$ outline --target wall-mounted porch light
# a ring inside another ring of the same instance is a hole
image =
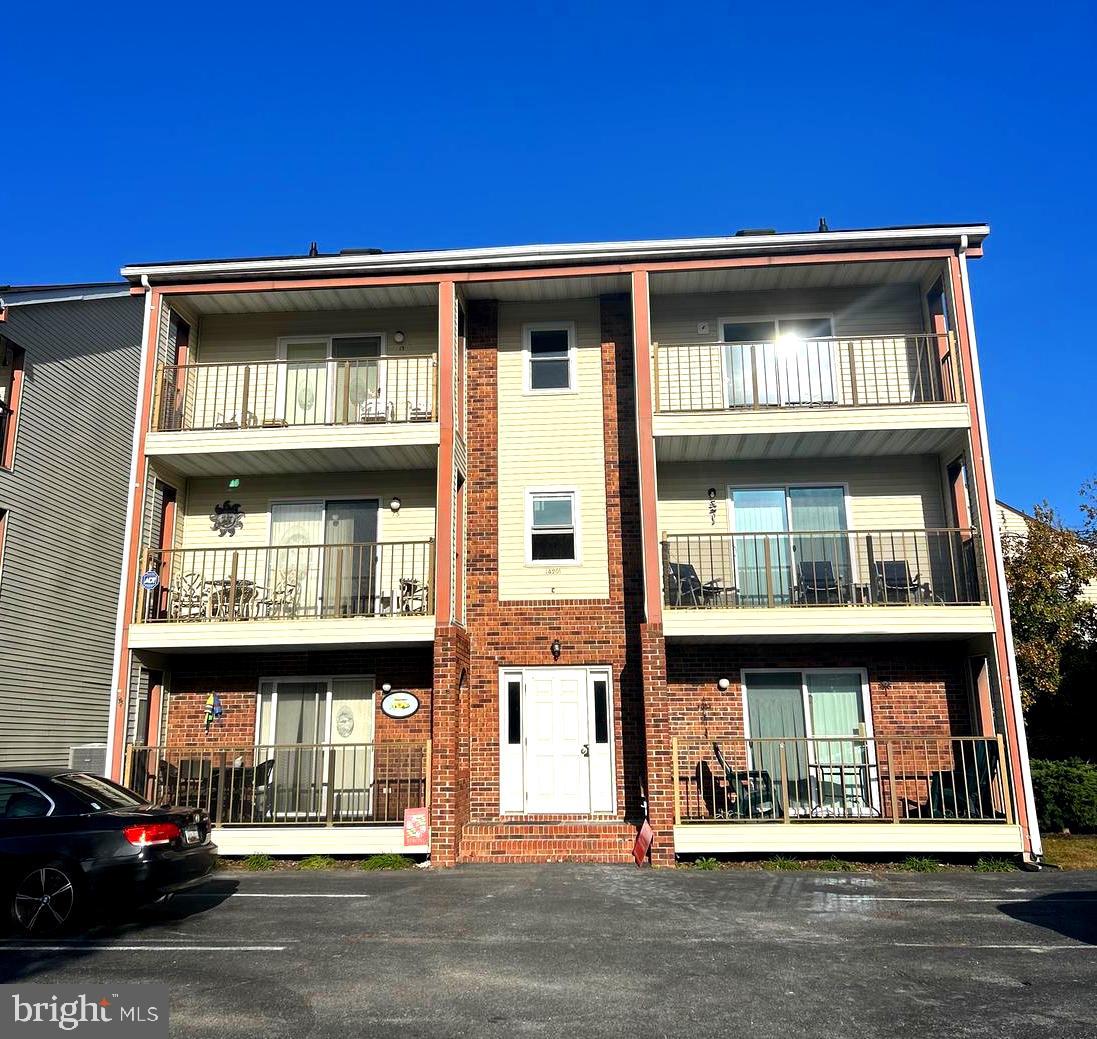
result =
[[[725,678],[720,678],[717,682],[717,687],[720,691],[725,692],[730,688],[730,683],[729,679]]]
[[[401,499],[397,496],[393,496],[390,501],[389,506],[393,514],[397,514],[401,510],[402,504]]]
[[[551,644],[550,650],[555,661],[558,660],[562,651],[561,641],[557,638]]]

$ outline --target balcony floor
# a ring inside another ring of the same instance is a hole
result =
[[[961,854],[966,853],[1019,853],[1024,850],[1020,826],[1005,823],[923,822],[871,822],[853,820],[841,822],[802,821],[798,822],[730,822],[681,824],[674,827],[675,852],[679,854],[832,853],[850,854],[911,853]]]
[[[726,609],[692,609],[666,608],[663,615],[664,634],[669,639],[698,642],[743,641],[808,642],[838,639],[845,641],[891,641],[903,639],[961,638],[976,634],[994,633],[995,627],[993,609],[987,605],[930,606],[809,606]]]
[[[655,415],[653,425],[658,461],[707,461],[715,459],[781,459],[793,457],[844,457],[939,453],[953,444],[958,431],[968,429],[971,420],[965,404],[935,404],[855,408],[833,407],[782,408]]]
[[[364,645],[379,647],[433,642],[436,622],[433,615],[398,615],[340,619],[169,622],[135,623],[129,627],[129,647],[135,650],[182,651],[202,651],[216,649],[269,649]]]
[[[436,467],[439,438],[439,423],[420,422],[370,425],[306,426],[266,429],[151,432],[146,437],[145,452],[148,457],[162,460],[183,476],[230,476],[309,472],[338,472],[388,470],[429,469]]]

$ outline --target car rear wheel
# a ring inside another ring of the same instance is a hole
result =
[[[80,904],[78,882],[72,867],[56,864],[37,867],[23,875],[16,885],[12,896],[11,911],[14,923],[25,935],[42,936],[62,932],[74,924]]]

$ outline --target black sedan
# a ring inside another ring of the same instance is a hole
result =
[[[99,906],[119,898],[131,906],[147,903],[205,876],[213,868],[217,847],[211,842],[209,816],[199,809],[151,805],[136,793],[98,775],[62,768],[25,768],[0,771],[0,886],[14,925],[25,934],[37,936],[60,932],[76,924],[93,904]]]

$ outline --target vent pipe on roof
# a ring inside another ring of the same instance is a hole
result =
[[[821,233],[830,231],[829,226],[825,217],[820,217],[819,221],[818,230]]]
[[[318,245],[316,241],[312,241],[309,246],[308,255],[311,258],[319,256]]]

